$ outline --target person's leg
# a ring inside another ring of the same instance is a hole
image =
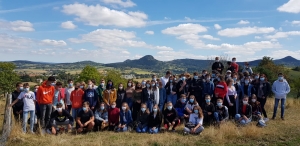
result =
[[[214,117],[217,123],[219,122],[219,113],[218,112],[214,112]]]
[[[172,102],[172,95],[170,94],[171,95],[167,95],[167,102]]]
[[[180,124],[180,120],[176,120],[178,121],[175,121],[175,123],[172,128],[172,130],[176,130],[174,129]]]
[[[173,106],[176,105],[177,99],[177,94],[175,94],[174,96],[173,94],[172,101]]]
[[[70,114],[72,107],[72,105],[67,105],[68,109],[67,110]]]
[[[47,104],[46,107],[45,122],[45,127],[48,126],[50,119],[50,118],[52,111],[52,104]]]
[[[76,119],[76,109],[72,108],[72,110],[71,114],[74,119]]]
[[[95,124],[94,122],[90,122],[87,127],[87,130],[90,131],[92,130]]]
[[[203,128],[205,127],[201,126],[199,127],[195,130],[195,134],[199,134],[205,129]]]
[[[34,111],[30,111],[30,131],[33,132],[34,125],[35,117],[35,111],[33,110]]]
[[[148,128],[146,125],[145,127],[143,127],[141,131],[142,133],[146,133]]]
[[[128,126],[126,126],[121,130],[124,132],[126,132],[128,130]]]
[[[236,99],[235,106],[235,113],[238,113],[239,107],[239,101],[240,101],[238,97],[239,97],[239,95]]]
[[[184,128],[184,132],[189,133],[190,133],[191,130],[189,128],[185,127]]]
[[[95,119],[94,122],[95,123],[94,127],[94,131],[99,131],[99,127],[101,127],[101,122],[99,120]]]
[[[19,122],[19,114],[17,114],[17,108],[13,108],[13,112],[14,118],[16,122]]]
[[[159,132],[159,128],[157,126],[153,131],[153,133],[158,133]]]
[[[23,132],[26,133],[26,129],[28,116],[28,111],[23,111],[23,119],[24,117],[23,122]]]
[[[235,116],[235,120],[238,121],[241,117],[241,115],[240,114],[236,114]]]
[[[275,118],[277,114],[277,110],[279,101],[280,100],[275,98],[275,101],[273,113],[273,120]]]
[[[261,101],[261,106],[264,117],[267,118],[267,115],[265,110],[265,106],[267,97],[263,99],[263,97]]]
[[[46,109],[46,105],[42,104],[38,106],[40,106],[40,114],[41,112],[40,123],[41,127],[43,128],[47,127],[45,125],[45,121]]]
[[[136,131],[137,133],[141,133],[142,131],[141,127],[139,126],[137,126]]]
[[[169,130],[170,127],[167,122],[166,124],[165,122],[164,126],[166,130]]]
[[[281,118],[284,118],[285,106],[286,99],[281,99]]]

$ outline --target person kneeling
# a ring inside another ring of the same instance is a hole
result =
[[[172,132],[175,132],[175,128],[180,124],[180,120],[178,118],[178,114],[174,107],[173,106],[172,102],[169,101],[167,104],[167,108],[164,111],[164,126],[166,130],[170,130],[169,129],[172,125]]]
[[[235,119],[239,124],[244,125],[245,125],[251,122],[252,116],[252,109],[251,105],[248,104],[248,96],[244,96],[243,100],[243,104],[239,107],[239,114],[237,114],[235,115]]]
[[[136,125],[137,123],[136,132],[139,133],[146,133],[148,128],[148,124],[149,110],[148,112],[146,104],[141,104],[141,109],[137,116],[137,118]]]
[[[204,130],[203,123],[203,114],[201,108],[199,106],[195,106],[192,114],[190,115],[189,122],[185,125],[184,132],[185,136],[187,134],[199,134]]]
[[[91,131],[93,128],[95,124],[94,121],[94,115],[92,111],[89,107],[90,106],[89,101],[88,103],[87,101],[83,103],[83,106],[82,111],[81,109],[77,115],[76,122],[76,128],[78,133],[81,133],[84,129],[85,128],[89,131]]]
[[[74,119],[69,113],[69,112],[63,109],[62,110],[63,105],[62,103],[58,103],[56,106],[56,111],[55,111],[51,114],[51,118],[50,122],[51,124],[52,134],[57,134],[57,130],[59,130],[59,132],[64,132],[64,128],[67,128],[69,133],[71,131],[73,123],[74,123]],[[65,127],[60,127],[63,126]]]
[[[220,124],[225,122],[229,118],[228,109],[227,107],[223,105],[223,100],[224,99],[221,98],[217,99],[217,105],[215,109],[214,115],[216,122],[217,126],[220,126]]]
[[[157,133],[159,132],[162,121],[162,112],[161,114],[160,109],[157,104],[153,106],[153,110],[150,114],[148,118],[149,119],[148,122],[149,133],[152,134]]]
[[[103,102],[101,103],[100,104],[100,108],[98,108],[95,112],[95,122],[94,131],[99,131],[100,129],[103,130],[108,127],[108,113],[105,107],[105,103]]]
[[[128,129],[132,127],[129,127],[130,123],[131,125],[133,120],[132,117],[131,110],[130,110],[128,105],[125,101],[122,105],[122,111],[120,111],[120,123],[118,127],[118,130],[116,131],[120,132],[124,132],[128,130],[130,131],[130,129]]]

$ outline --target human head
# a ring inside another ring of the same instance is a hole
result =
[[[56,109],[60,115],[62,112],[62,110],[63,104],[59,102],[58,104],[57,102]]]
[[[238,74],[237,73],[233,73],[232,76],[233,81],[236,82],[238,79]]]
[[[260,74],[260,81],[267,81],[267,78],[265,74]]]
[[[23,86],[23,91],[28,92],[30,91],[30,87],[28,83],[24,83]]]
[[[114,88],[114,84],[113,84],[112,80],[108,80],[107,82],[106,89],[113,89]]]
[[[157,77],[154,73],[152,76],[152,80],[155,80],[156,82]]]
[[[249,67],[249,63],[247,62],[244,63],[245,67],[249,68],[247,67]]]
[[[100,80],[100,85],[103,87],[105,84],[105,80],[103,79]]]
[[[139,81],[136,85],[135,89],[137,90],[138,89],[142,89],[142,85]]]
[[[129,107],[127,103],[125,101],[124,103],[123,101],[121,110],[127,112],[129,109]]]
[[[34,88],[34,92],[37,92],[39,87],[39,85],[35,85]]]
[[[163,88],[163,84],[162,81],[159,81],[158,84],[159,88]]]
[[[133,81],[131,79],[127,81],[127,88],[132,88],[133,86]]]
[[[190,95],[189,102],[195,104],[193,105],[197,105],[198,104],[196,100],[194,95]]]
[[[86,84],[83,80],[80,85],[80,88],[84,90],[86,86]]]
[[[92,85],[96,85],[96,83],[95,79],[91,79],[91,82],[94,84]]]
[[[51,76],[49,77],[48,78],[48,79],[46,83],[47,86],[55,85],[56,80],[55,77]]]
[[[207,70],[202,70],[202,76],[205,76],[207,74]]]
[[[115,108],[116,106],[116,102],[115,101],[111,103],[111,108]]]
[[[83,103],[83,108],[84,112],[88,112],[89,111],[89,107],[90,103],[87,101]]]
[[[153,107],[153,112],[156,113],[160,113],[160,109],[156,103]]]
[[[215,61],[219,62],[219,57],[215,57]]]
[[[278,79],[279,81],[283,81],[284,77],[283,73],[278,73]]]
[[[219,76],[220,82],[224,82],[225,80],[224,76],[222,75]]]
[[[60,82],[56,82],[55,89],[57,90],[61,90],[62,88],[62,83]]]
[[[227,79],[226,83],[228,87],[231,87],[232,86],[234,82],[233,79]]]
[[[203,118],[203,114],[202,110],[200,106],[194,106],[193,111],[193,113],[198,114],[199,119],[200,118]]]
[[[154,87],[152,88],[156,87],[156,80],[152,80],[150,85],[152,86],[150,87]]]
[[[75,89],[80,89],[81,84],[78,82],[76,82],[75,85]]]
[[[147,110],[147,105],[144,103],[142,103],[141,106],[141,111],[144,112]]]
[[[173,109],[173,105],[172,102],[168,101],[170,102],[167,102],[167,108],[168,110],[172,110]]]
[[[249,98],[246,94],[243,98],[243,103],[244,105],[248,104],[248,100]]]
[[[257,100],[257,96],[254,94],[252,94],[251,100],[253,101],[251,102],[256,102]]]
[[[121,90],[124,90],[123,84],[121,83],[119,83],[118,88],[119,92]]]
[[[68,87],[73,87],[73,80],[72,79],[68,79],[67,83],[68,81]]]
[[[234,58],[236,57],[232,58],[232,62],[236,62],[236,58]]]
[[[17,82],[19,83],[16,83],[16,90],[21,91],[23,90],[23,84],[21,82]]]
[[[205,95],[205,99],[206,103],[210,103],[211,99],[210,95],[206,94],[208,95]]]
[[[218,98],[217,101],[217,106],[220,106],[218,107],[222,106],[223,102],[223,99],[222,98]]]
[[[151,88],[149,89],[153,88],[151,86],[151,82],[152,81],[148,80],[146,82],[146,88]]]
[[[166,77],[172,76],[171,75],[171,71],[167,71],[166,73]]]
[[[102,111],[106,111],[105,104],[104,102],[101,102],[98,110]]]
[[[186,95],[185,94],[181,94],[180,97],[180,101],[183,103],[187,102],[186,101]]]

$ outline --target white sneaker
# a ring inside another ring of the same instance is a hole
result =
[[[268,118],[264,118],[262,119],[266,122],[270,120]]]

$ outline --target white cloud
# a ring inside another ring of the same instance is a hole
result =
[[[14,50],[27,49],[33,46],[34,42],[33,40],[27,38],[17,37],[6,34],[0,34],[0,50]]]
[[[34,29],[32,23],[28,21],[16,20],[18,21],[11,21],[11,22],[0,20],[0,27],[6,29],[10,30],[15,31],[27,32],[34,31]]]
[[[67,29],[75,29],[77,26],[75,24],[74,25],[72,21],[67,21],[62,23],[61,22],[61,27]]]
[[[253,38],[257,39],[261,39],[261,37],[260,36],[256,36]]]
[[[120,52],[123,54],[129,54],[131,53],[125,50]]]
[[[132,12],[130,11],[126,13],[126,12],[115,10],[110,9],[106,7],[99,5],[100,4],[94,5],[90,5],[75,3],[76,4],[64,5],[63,8],[62,12],[69,15],[73,15],[77,16],[74,20],[83,22],[88,25],[95,26],[103,25],[104,26],[108,26],[129,27],[141,27],[146,25],[146,21],[148,17],[145,13],[141,12]]]
[[[218,31],[218,35],[222,36],[231,37],[236,37],[249,35],[254,34],[265,34],[270,33],[275,31],[276,30],[272,27],[243,27],[239,28],[228,28]]]
[[[291,22],[293,26],[294,25],[300,26],[300,21],[293,21]]]
[[[243,25],[251,23],[250,22],[246,20],[242,20],[237,23],[238,24]]]
[[[202,38],[210,40],[221,40],[218,38],[216,38],[210,35],[203,35],[199,37]]]
[[[163,46],[155,46],[156,49],[166,51],[172,51],[173,49],[171,47]]]
[[[186,23],[188,24],[180,24],[177,26],[167,28],[163,30],[162,31],[163,34],[173,35],[177,35],[192,34],[197,34],[201,32],[205,32],[207,31],[206,27],[203,26],[199,24]]]
[[[288,2],[277,8],[277,10],[281,12],[294,13],[300,13],[300,1],[298,0],[289,0]]]
[[[145,34],[152,35],[154,35],[154,31],[146,31]]]
[[[130,0],[124,0],[126,1],[120,0],[100,0],[103,2],[107,4],[116,5],[117,5],[127,8],[128,7],[132,7],[136,6],[136,4]]]
[[[278,59],[283,58],[287,56],[291,56],[297,59],[299,59],[300,57],[300,50],[293,51],[287,50],[275,50],[277,51],[273,51],[270,56],[276,59]]]
[[[45,39],[41,41],[41,44],[44,45],[54,46],[58,47],[62,46],[66,46],[67,44],[65,41],[61,40],[55,40]]]
[[[220,30],[218,29],[222,29],[222,27],[218,24],[214,24],[215,29]]]
[[[197,55],[190,53],[186,53],[186,51],[161,51],[157,52],[157,55],[153,56],[157,59],[163,61],[168,61],[176,59],[184,59],[188,58],[191,59],[207,59],[207,56]]]
[[[288,38],[286,37],[293,36],[300,36],[300,31],[291,31],[287,32],[277,32],[273,35],[270,35],[266,36],[266,38],[271,39]]]

